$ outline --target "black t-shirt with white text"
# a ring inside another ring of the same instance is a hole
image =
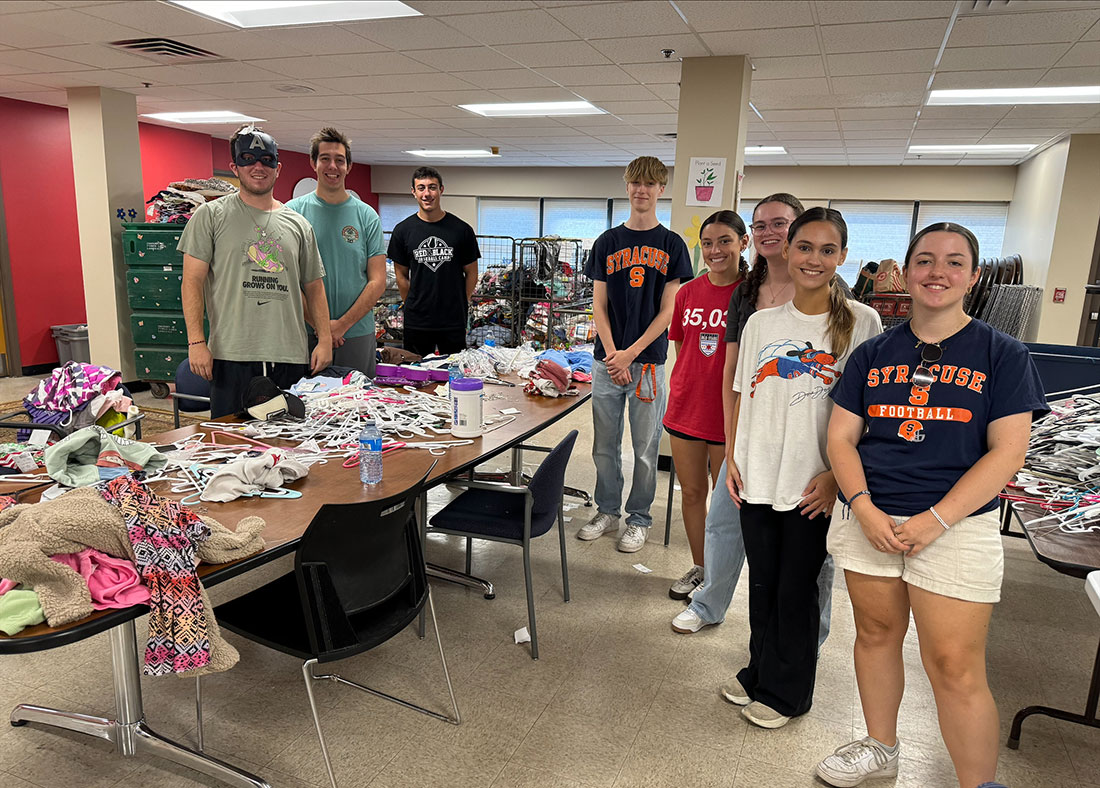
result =
[[[465,329],[467,314],[464,267],[477,261],[481,256],[474,230],[453,214],[447,213],[438,222],[426,222],[415,213],[396,225],[390,239],[387,255],[396,265],[407,266],[410,285],[404,308],[404,326],[417,329]]]

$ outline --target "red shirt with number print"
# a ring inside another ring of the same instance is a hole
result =
[[[726,351],[725,337],[728,305],[734,290],[742,280],[726,286],[716,286],[705,272],[680,288],[676,295],[674,312],[669,331],[669,340],[682,342],[671,376],[667,408],[663,423],[670,429],[708,441],[724,442],[724,422],[722,398],[722,375]]]

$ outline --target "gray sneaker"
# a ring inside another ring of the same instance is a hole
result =
[[[745,706],[752,702],[746,691],[740,683],[738,679],[734,677],[724,684],[720,686],[720,694],[729,702],[739,706]]]
[[[790,721],[790,717],[784,715],[763,703],[755,701],[742,708],[742,716],[754,724],[762,728],[773,729],[784,726]]]
[[[616,518],[604,513],[597,513],[578,531],[576,535],[578,539],[589,541],[597,539],[605,533],[609,532],[614,533],[618,530],[618,518]]]
[[[628,525],[618,541],[617,549],[621,552],[632,553],[639,551],[644,547],[649,529],[635,525]]]
[[[901,748],[896,748],[893,754],[887,753],[878,741],[868,736],[860,740],[851,742],[835,750],[835,752],[821,761],[816,768],[818,776],[828,784],[837,788],[853,788],[868,779],[897,777],[898,771],[898,756]]]
[[[683,576],[672,584],[669,591],[669,598],[676,600],[683,600],[688,598],[703,581],[704,575],[704,571],[702,567],[693,565]]]

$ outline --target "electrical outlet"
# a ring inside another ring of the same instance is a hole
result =
[[[1095,321],[1100,320],[1100,312],[1098,312],[1094,311],[1090,313],[1090,318],[1088,318],[1092,321]]]

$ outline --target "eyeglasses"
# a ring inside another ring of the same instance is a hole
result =
[[[939,362],[943,354],[943,348],[937,343],[925,343],[921,350],[921,364],[916,367],[911,379],[914,387],[927,390],[935,381],[935,376],[928,366]]]
[[[752,232],[758,234],[765,232],[769,227],[777,233],[781,233],[787,229],[791,221],[784,219],[778,219],[769,223],[761,222],[757,222],[750,225]]]

